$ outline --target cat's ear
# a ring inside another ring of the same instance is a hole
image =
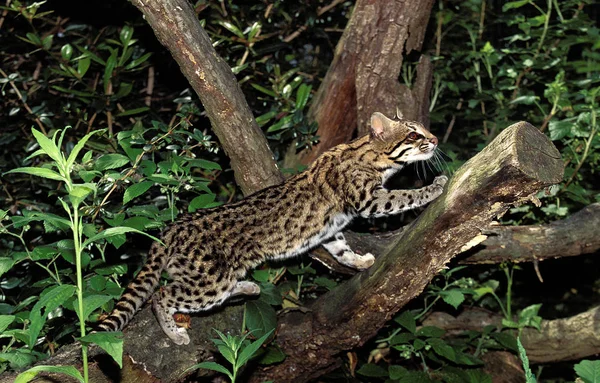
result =
[[[385,133],[391,129],[390,127],[393,121],[381,113],[376,112],[372,114],[370,121],[370,131],[371,137],[379,139],[383,139]]]
[[[403,114],[399,107],[397,105],[396,110],[396,119],[398,120],[402,120],[403,118]]]

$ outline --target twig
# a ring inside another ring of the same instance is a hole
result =
[[[6,9],[2,12],[2,16],[0,18],[0,29],[1,29],[6,16],[7,16],[8,12],[8,9]],[[11,0],[7,0],[6,3],[6,8],[8,8],[10,6]]]
[[[308,24],[304,24],[295,31],[283,39],[284,42],[288,43],[290,42],[297,37],[308,28]],[[317,12],[317,16],[321,16],[345,0],[333,0],[329,5],[322,7],[318,8]]]
[[[148,83],[146,89],[145,105],[150,106],[151,106],[152,97],[153,93],[155,77],[155,73],[154,66],[150,66],[148,69]]]
[[[41,131],[45,134],[47,134],[46,130],[43,124],[39,118],[35,115],[27,103],[24,99],[18,88],[16,86],[13,81],[9,80],[9,83],[19,98],[27,112],[32,115],[35,116],[35,121],[39,127]],[[8,80],[8,76],[7,75],[1,68],[0,70],[0,74]]]
[[[454,113],[451,120],[447,128],[441,143],[446,143],[448,140],[453,128],[454,124],[455,124],[456,116]],[[459,103],[457,104],[456,109],[458,111],[462,108],[463,100],[464,99],[460,99]]]

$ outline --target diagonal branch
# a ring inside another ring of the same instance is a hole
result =
[[[146,20],[154,31],[158,39],[170,52],[179,65],[182,72],[198,95],[212,123],[212,127],[231,162],[231,166],[235,174],[236,181],[246,196],[261,189],[281,182],[282,178],[266,140],[255,120],[234,76],[226,62],[217,55],[208,36],[202,28],[192,7],[188,0],[130,0],[143,13]]]

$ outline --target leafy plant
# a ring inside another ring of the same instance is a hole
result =
[[[253,342],[246,340],[250,333],[247,333],[242,336],[233,336],[229,334],[226,335],[214,329],[220,339],[212,339],[213,343],[216,345],[219,352],[231,365],[230,369],[216,362],[202,362],[191,367],[187,371],[200,368],[216,371],[224,374],[229,377],[231,383],[235,383],[238,375],[244,365],[254,356],[261,346],[273,332],[272,330]]]

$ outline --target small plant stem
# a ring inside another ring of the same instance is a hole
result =
[[[506,311],[508,321],[512,317],[511,313],[512,297],[512,288],[513,278],[514,268],[509,269],[509,265],[505,269],[505,273],[507,278],[507,282],[506,303]]]
[[[542,47],[548,30],[549,22],[551,16],[552,6],[552,0],[548,0],[547,3],[547,13],[545,13],[546,18],[545,19],[544,27],[542,33],[535,56],[537,56],[540,52]]]
[[[415,321],[419,320],[419,319],[427,313],[440,298],[439,294],[432,302],[423,309],[423,311],[414,317]]]
[[[85,337],[85,323],[83,319],[83,282],[81,256],[81,224],[79,216],[78,206],[73,206],[74,210],[73,215],[72,222],[74,245],[76,263],[77,281],[77,290],[78,306],[80,318],[80,336]],[[88,372],[87,345],[82,343],[82,354],[84,381],[87,383],[89,379]]]
[[[504,305],[499,297],[493,292],[489,293],[495,298],[499,305],[502,311],[504,316],[506,319],[510,319],[504,306]]]
[[[597,132],[596,115],[594,108],[592,104],[591,113],[591,122],[592,130],[590,135],[586,141],[584,152],[576,167],[568,181],[564,184],[563,190],[565,190],[573,181],[584,163],[586,159],[589,154],[590,147],[592,142],[595,137]]]

